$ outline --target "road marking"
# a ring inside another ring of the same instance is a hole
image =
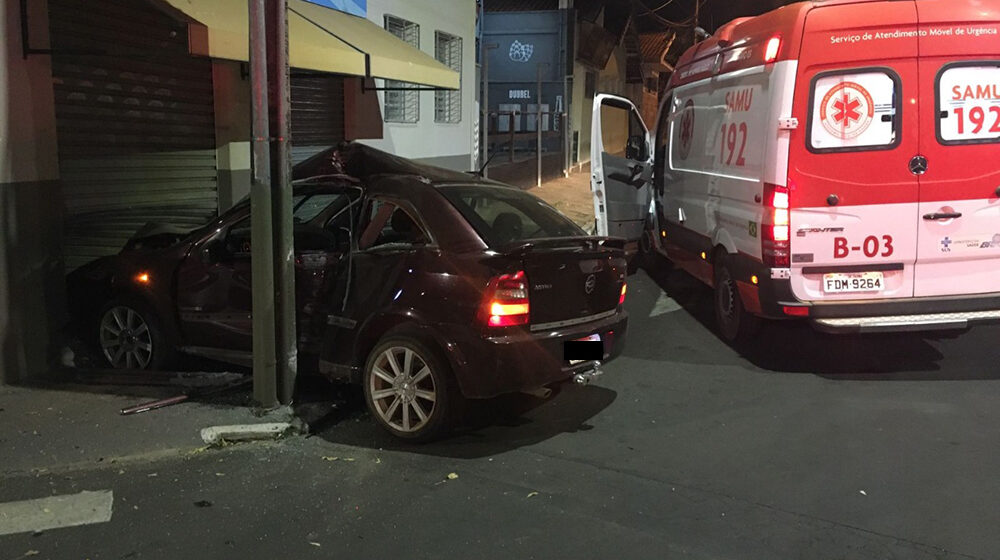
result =
[[[649,314],[649,317],[654,317],[682,309],[681,305],[664,293],[661,293]]]
[[[108,522],[112,518],[113,493],[110,489],[99,491],[85,491],[78,494],[57,496],[0,504],[0,535],[5,535]]]

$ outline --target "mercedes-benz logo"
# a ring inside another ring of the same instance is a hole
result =
[[[922,175],[927,172],[928,164],[926,157],[921,155],[917,155],[912,158],[909,163],[909,169],[912,174],[917,175]]]
[[[596,278],[594,274],[590,274],[587,278],[585,282],[585,292],[590,295],[594,290],[596,286]]]

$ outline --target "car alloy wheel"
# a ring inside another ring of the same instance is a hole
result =
[[[153,343],[153,337],[147,322],[140,313],[130,307],[123,305],[117,305],[106,310],[101,319],[99,329],[99,339],[102,352],[110,364],[116,369],[146,369],[152,360],[154,348]]]
[[[413,434],[424,428],[434,416],[438,398],[438,390],[435,378],[427,361],[414,350],[404,346],[391,346],[386,348],[377,356],[372,364],[367,387],[371,406],[385,424],[404,434]]]

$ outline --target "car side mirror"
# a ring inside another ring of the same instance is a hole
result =
[[[645,138],[641,135],[634,135],[629,137],[626,145],[625,154],[626,159],[637,161],[645,161],[647,157],[645,142]]]

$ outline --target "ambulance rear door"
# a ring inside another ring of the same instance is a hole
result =
[[[793,110],[801,126],[793,132],[789,154],[790,256],[792,291],[799,300],[816,302],[912,298],[917,239],[920,148],[916,5],[911,1],[818,5],[806,15]]]
[[[646,221],[650,216],[652,190],[651,183],[651,159],[649,133],[635,105],[625,98],[607,94],[599,94],[594,98],[591,143],[591,184],[594,202],[597,235],[619,237],[634,241],[642,236]]]
[[[995,1],[987,6],[964,2],[946,2],[918,0],[917,7],[920,24],[920,61],[921,153],[925,158],[926,171],[920,176],[920,191],[918,247],[914,292],[918,296],[942,296],[1000,292],[1000,151],[1000,12]]]

